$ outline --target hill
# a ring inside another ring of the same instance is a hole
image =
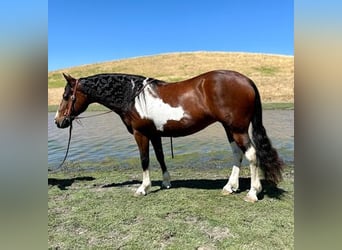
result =
[[[170,82],[183,80],[211,70],[220,69],[225,69],[234,70],[246,75],[254,81],[257,85],[264,103],[278,102],[282,103],[289,102],[294,102],[294,56],[289,56],[262,54],[223,52],[190,52],[186,53],[173,53],[127,59],[79,66],[61,70],[48,72],[48,105],[58,105],[60,101],[65,83],[62,72],[68,73],[75,77],[81,77],[101,73],[125,73],[136,74],[151,77]]]

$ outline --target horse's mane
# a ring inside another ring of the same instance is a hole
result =
[[[104,104],[110,108],[114,108],[123,110],[127,110],[134,101],[134,97],[138,95],[142,90],[144,86],[144,82],[147,78],[147,83],[153,86],[165,84],[165,82],[152,78],[148,78],[144,76],[127,74],[105,74],[99,74],[86,77],[78,79],[83,92],[88,95],[88,97],[94,101]]]

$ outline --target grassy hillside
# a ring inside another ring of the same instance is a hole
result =
[[[61,72],[68,73],[75,77],[81,77],[101,73],[108,73],[112,72],[119,73],[127,73],[147,76],[170,82],[183,80],[214,69],[228,69],[237,71],[246,75],[255,81],[261,93],[263,102],[294,102],[294,58],[290,56],[271,55],[246,53],[210,52],[190,52],[188,53],[175,53],[126,59],[122,60],[80,66],[61,70],[53,71],[48,73],[48,86],[49,88],[48,105],[55,105],[59,103],[65,83]]]

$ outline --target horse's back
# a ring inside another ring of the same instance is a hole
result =
[[[229,99],[232,101],[238,99],[251,97],[254,98],[255,91],[252,85],[254,84],[253,81],[246,76],[240,73],[235,71],[225,70],[213,70],[184,81],[178,82],[181,86],[183,85],[185,89],[199,89],[208,97],[213,97],[225,99]]]

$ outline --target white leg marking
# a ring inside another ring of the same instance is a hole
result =
[[[224,192],[232,193],[238,190],[239,186],[239,175],[240,167],[234,165],[232,171],[232,172],[229,178],[228,183],[224,186],[223,191]]]
[[[256,165],[256,152],[254,147],[252,146],[245,152],[246,157],[250,162],[251,182],[251,186],[250,190],[247,195],[245,200],[251,202],[255,202],[258,200],[257,196],[260,192],[262,189],[259,176],[258,169]]]
[[[172,120],[179,121],[186,115],[185,112],[181,106],[175,107],[170,106],[169,104],[164,102],[153,90],[150,86],[147,86],[146,87],[141,94],[135,98],[135,107],[140,117],[144,119],[144,118],[152,120],[159,131],[163,131],[164,127],[168,120]],[[148,78],[144,80],[144,85],[146,85]]]
[[[232,149],[234,161],[234,166],[233,164],[232,172],[226,185],[224,186],[223,191],[224,194],[236,192],[238,190],[239,186],[239,174],[243,153],[239,147],[237,146],[236,142],[233,142],[230,144]]]
[[[148,191],[152,184],[151,183],[149,174],[149,170],[145,170],[144,172],[143,170],[143,181],[139,188],[137,189],[136,194],[137,195],[146,195]]]
[[[245,153],[246,158],[251,162],[255,162],[256,164],[256,152],[254,147],[252,146],[250,147],[249,147],[247,151]]]
[[[168,171],[165,171],[163,174],[163,178],[162,187],[168,189],[171,187],[171,183],[170,181],[171,179],[169,174]]]

